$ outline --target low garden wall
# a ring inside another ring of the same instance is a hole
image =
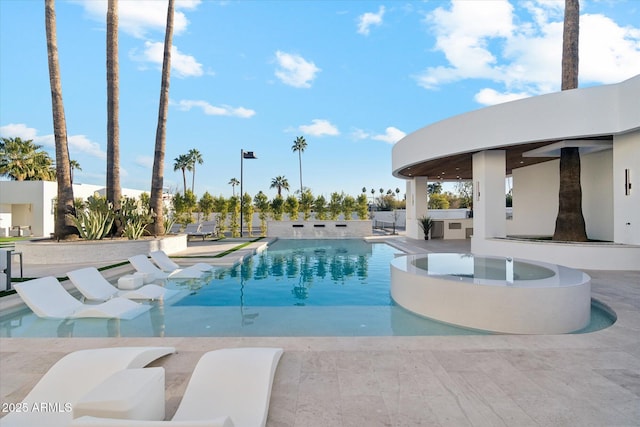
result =
[[[162,250],[169,254],[185,250],[187,246],[187,238],[186,234],[166,236],[161,238],[145,238],[137,240],[108,239],[89,241],[80,240],[59,242],[52,240],[16,241],[14,251],[22,253],[24,263],[35,264],[47,264],[86,263],[110,261],[123,261],[134,255],[145,254],[157,250]]]
[[[356,238],[370,236],[372,233],[372,220],[366,220],[333,221],[329,220],[310,220],[308,221],[267,221],[267,237],[273,237],[295,239],[327,239]]]

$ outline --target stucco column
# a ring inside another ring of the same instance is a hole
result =
[[[418,223],[418,219],[423,216],[427,215],[427,177],[423,177],[419,176],[407,181],[406,186],[406,192],[407,196],[406,203],[406,236],[411,238],[423,240],[424,238],[424,234]]]
[[[613,201],[614,243],[640,245],[640,222],[639,218],[640,206],[640,157],[636,154],[640,141],[640,132],[632,132],[627,134],[614,136],[613,149]]]
[[[506,167],[505,151],[499,150],[490,150],[476,153],[472,157],[473,177],[473,239],[482,239],[494,237],[506,237],[505,189]]]

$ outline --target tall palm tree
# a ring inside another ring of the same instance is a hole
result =
[[[4,138],[0,139],[0,176],[4,176],[17,181],[23,181],[36,174],[35,167],[35,159],[36,155],[41,148],[41,146],[35,144],[30,140],[23,141],[20,137],[15,138]]]
[[[192,183],[191,190],[195,195],[194,191],[195,177],[196,164],[198,164],[202,165],[203,163],[203,159],[202,155],[196,148],[189,150],[188,155],[190,161],[192,174]]]
[[[150,197],[150,206],[153,210],[155,215],[151,230],[154,235],[164,235],[163,207],[163,189],[164,167],[164,160],[166,141],[166,128],[168,112],[171,59],[171,52],[173,32],[174,8],[174,0],[168,0],[167,20],[164,45],[163,61],[158,119],[155,144],[153,169],[152,176],[152,185]]]
[[[232,177],[228,184],[232,185],[233,196],[235,197],[235,186],[236,186],[240,184],[240,181],[236,178],[234,177],[233,179]]]
[[[287,179],[283,176],[278,176],[274,178],[273,178],[271,182],[270,188],[277,188],[279,198],[280,196],[281,198],[281,193],[282,189],[289,191],[289,184]]]
[[[184,189],[183,194],[186,194],[186,170],[191,170],[191,163],[190,159],[188,155],[180,155],[174,159],[174,171],[181,170],[182,172]]]
[[[120,165],[119,140],[119,71],[118,48],[118,0],[108,0],[107,13],[106,49],[107,87],[107,159],[106,182],[106,196],[108,201],[111,202],[114,210],[119,211],[121,202]]]
[[[57,239],[65,239],[78,232],[71,219],[66,216],[74,213],[74,203],[73,190],[71,182],[71,172],[67,136],[66,121],[64,111],[57,44],[56,25],[55,0],[45,0],[45,19],[49,74],[52,102],[52,114],[55,142],[56,162],[57,198],[54,232]]]
[[[578,147],[565,147],[561,149],[560,162],[559,201],[558,212],[553,239],[567,241],[587,241],[585,221],[582,210],[582,197],[580,177],[580,156]],[[565,0],[562,64],[562,90],[570,90],[578,87],[579,39],[579,0]]]
[[[82,169],[78,161],[71,159],[73,160],[70,160],[71,180],[72,185],[73,184],[74,174],[74,170],[77,170],[82,171]]]
[[[303,195],[302,174],[301,155],[307,147],[307,143],[304,137],[300,136],[296,138],[292,147],[292,151],[295,152],[297,151],[299,155],[299,160],[300,180],[300,194]]]

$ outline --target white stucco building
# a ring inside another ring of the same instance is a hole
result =
[[[0,181],[0,237],[12,235],[29,235],[39,237],[47,237],[55,231],[54,217],[55,201],[57,195],[57,183],[49,181]],[[74,198],[80,198],[85,199],[97,193],[104,197],[106,193],[106,187],[84,184],[73,184]],[[122,188],[122,195],[134,198],[138,198],[144,191]]]
[[[427,213],[427,181],[441,181],[472,180],[474,189],[473,202],[474,213],[471,246],[473,253],[520,257],[559,263],[581,268],[626,269],[640,269],[640,74],[621,83],[559,92],[501,104],[458,115],[422,128],[397,142],[392,151],[392,174],[407,181],[407,236],[418,239],[423,237],[416,220]],[[548,236],[553,234],[558,207],[559,171],[559,153],[562,146],[580,146],[583,208],[588,238],[609,243],[593,244],[523,242],[506,236]],[[505,179],[509,175],[513,181],[513,217],[507,221],[505,214]]]

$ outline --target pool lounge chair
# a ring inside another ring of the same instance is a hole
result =
[[[146,255],[140,254],[142,255],[136,255],[128,258],[129,261],[137,271],[145,273],[152,273],[156,279],[189,279],[200,278],[204,274],[203,272],[191,267],[182,269],[181,268],[175,269],[170,272],[163,271],[153,264]]]
[[[56,278],[52,276],[48,276],[15,284],[15,289],[24,302],[38,317],[59,319],[68,318],[108,318],[131,319],[149,310],[151,306],[137,303],[125,298],[116,297],[103,303],[94,305],[82,303],[68,293]]]
[[[185,229],[186,234],[188,239],[192,237],[201,237],[203,241],[208,237],[212,237],[217,234],[217,226],[215,221],[206,221],[206,222],[195,224],[188,224]]]
[[[168,298],[176,294],[178,291],[169,289],[153,284],[145,285],[138,289],[134,290],[120,290],[107,281],[101,273],[94,267],[89,267],[81,269],[74,270],[67,273],[67,275],[76,288],[80,291],[87,300],[98,301],[106,301],[115,297],[120,297],[130,299],[153,300],[159,300]]]
[[[173,271],[182,267],[176,263],[162,250],[157,250],[159,251],[154,251],[149,254],[154,262],[159,266],[162,271],[168,272]],[[194,268],[200,271],[206,272],[212,270],[214,266],[204,263],[197,263],[188,267],[190,268]]]
[[[139,421],[85,416],[75,419],[71,426],[78,427],[130,427],[179,426],[264,427],[266,423],[272,386],[275,372],[283,351],[279,348],[230,348],[208,352],[203,355],[196,366],[177,410],[171,421]]]
[[[175,347],[114,347],[110,348],[91,349],[76,351],[65,356],[53,365],[20,403],[30,410],[23,412],[12,412],[0,419],[0,426],[7,427],[24,427],[45,426],[50,427],[69,426],[73,420],[73,415],[69,408],[74,406],[81,398],[112,375],[122,370],[129,369],[141,368],[155,360],[175,352]],[[33,410],[41,405],[51,405],[40,411]]]

